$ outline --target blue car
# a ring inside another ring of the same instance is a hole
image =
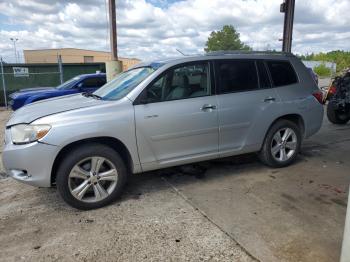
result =
[[[55,97],[84,92],[89,93],[93,92],[102,86],[106,83],[106,75],[102,73],[96,74],[86,74],[77,76],[56,87],[34,88],[23,89],[10,95],[10,101],[9,103],[12,109],[15,110],[27,104],[41,100],[50,98]]]

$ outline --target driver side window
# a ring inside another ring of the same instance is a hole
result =
[[[192,64],[171,69],[167,71],[157,80],[152,84],[146,88],[146,99],[148,103],[151,103],[167,101],[183,99],[205,96],[210,95],[209,67],[207,62],[199,62],[201,63]]]

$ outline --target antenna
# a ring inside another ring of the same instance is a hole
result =
[[[183,53],[183,52],[178,49],[175,50],[180,53],[180,54],[184,56],[189,56]]]

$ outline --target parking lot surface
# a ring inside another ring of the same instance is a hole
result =
[[[201,163],[196,172],[191,168],[178,168],[133,176],[122,198],[114,204],[102,209],[82,212],[73,209],[64,204],[54,189],[41,189],[18,183],[1,173],[0,186],[0,261],[141,261],[330,261],[338,261],[340,253],[347,201],[347,192],[350,179],[350,125],[342,126],[331,125],[325,118],[323,127],[317,135],[305,141],[302,152],[294,165],[281,169],[270,169],[259,163],[254,155],[248,155]],[[9,116],[9,111],[0,111],[1,129]]]
[[[203,212],[255,257],[262,261],[339,261],[347,203],[348,186],[350,181],[350,125],[340,127],[332,125],[325,119],[324,124],[320,133],[306,141],[297,162],[289,167],[281,169],[274,169],[268,168],[259,163],[254,156],[247,156],[245,160],[240,157],[209,162],[209,169],[201,179],[179,175],[169,178],[170,183],[185,196],[192,204]]]
[[[184,199],[164,180],[160,174],[146,174],[132,177],[122,199],[110,206],[102,209],[84,212],[78,211],[64,204],[54,188],[37,188],[22,184],[8,178],[2,173],[0,177],[0,261],[255,261],[234,240],[204,216]],[[9,116],[9,112],[0,110],[1,131]]]

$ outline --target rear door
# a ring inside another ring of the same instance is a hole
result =
[[[305,85],[305,83],[299,81],[299,79],[292,64],[287,60],[267,60],[266,62],[268,69],[270,73],[273,84],[277,89],[277,91],[283,101],[293,102],[293,107],[302,109],[305,105],[305,99],[312,94],[312,88],[310,91],[310,87],[315,87],[315,83],[311,82],[310,86]],[[309,75],[306,76],[311,80]],[[303,72],[307,74],[306,70]],[[285,105],[288,106],[288,104]]]
[[[212,87],[210,79],[210,68],[209,63],[200,61],[188,64],[183,64],[167,70],[147,87],[136,101],[135,106],[136,132],[140,161],[144,170],[184,163],[198,159],[217,157],[218,153],[218,138],[217,105],[216,97],[212,95]]]
[[[219,150],[220,156],[226,156],[235,154],[235,152],[249,151],[253,151],[257,150],[262,142],[267,126],[278,110],[277,103],[279,99],[276,93],[275,89],[271,88],[270,79],[267,72],[265,62],[261,60],[239,60],[219,60],[215,62],[216,70],[218,90],[218,98],[219,144]]]

